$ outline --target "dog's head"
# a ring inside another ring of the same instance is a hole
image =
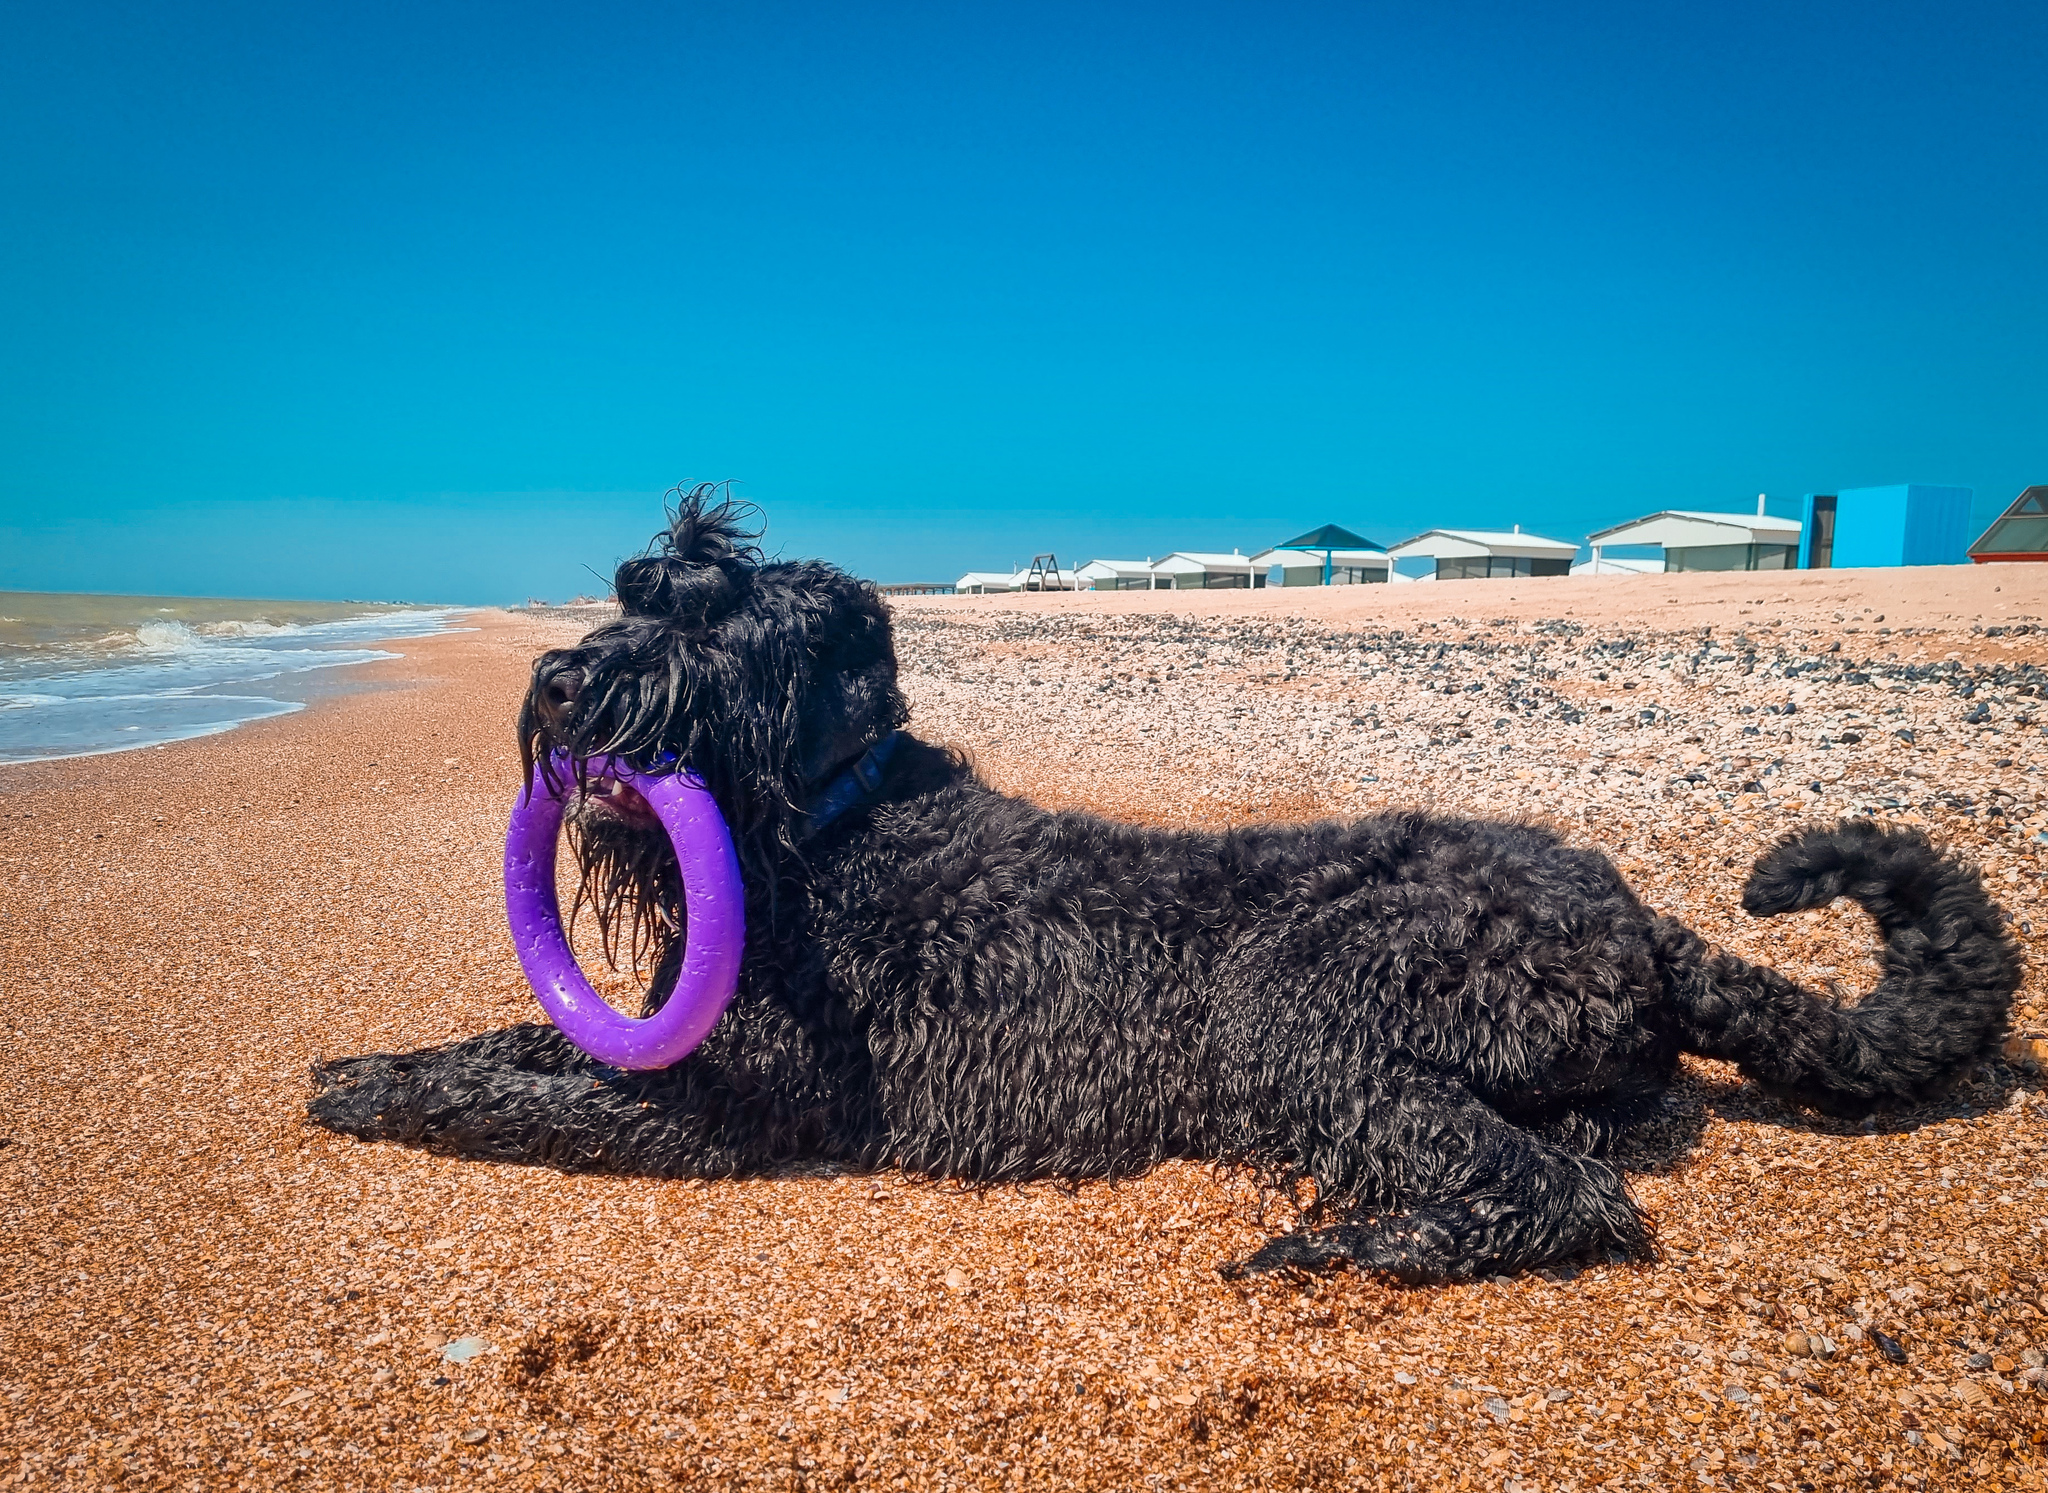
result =
[[[576,851],[611,949],[612,911],[631,899],[636,927],[663,943],[660,907],[679,907],[673,859],[660,826],[639,796],[582,770],[593,759],[616,755],[647,769],[673,760],[694,770],[712,792],[730,827],[748,880],[772,884],[784,854],[795,850],[806,809],[817,792],[909,715],[900,691],[888,614],[874,587],[821,562],[764,562],[739,508],[708,485],[680,493],[668,526],[643,553],[618,565],[614,587],[623,614],[570,647],[538,657],[518,725],[528,777],[559,750],[576,762],[581,792],[569,818]]]

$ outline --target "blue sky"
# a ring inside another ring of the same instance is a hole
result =
[[[0,41],[0,587],[466,600],[571,594],[647,537],[670,483],[729,477],[768,513],[771,546],[898,581],[1028,559],[1261,545],[1329,520],[1387,539],[1434,524],[1523,525],[1568,538],[1660,506],[1793,509],[1801,492],[1909,480],[1970,485],[1988,514],[2048,469],[2048,8],[2035,5],[782,5],[96,5],[11,9]]]

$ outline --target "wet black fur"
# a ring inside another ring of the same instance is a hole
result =
[[[886,609],[872,588],[823,563],[763,563],[729,509],[693,492],[651,552],[618,570],[623,618],[538,661],[519,733],[526,756],[675,753],[705,776],[735,832],[749,886],[749,949],[737,998],[700,1050],[667,1071],[628,1074],[594,1063],[545,1025],[523,1025],[420,1052],[326,1063],[311,1113],[333,1129],[472,1157],[669,1177],[888,1167],[981,1181],[1124,1176],[1176,1156],[1246,1164],[1277,1180],[1313,1179],[1320,1204],[1307,1229],[1269,1241],[1250,1268],[1350,1259],[1408,1280],[1443,1279],[1649,1246],[1645,1225],[1605,1152],[1619,1133],[1654,1109],[1684,1051],[1726,1058],[1787,1099],[1842,1116],[1927,1099],[1996,1047],[2019,979],[2019,958],[1974,870],[1939,855],[1918,832],[1859,821],[1789,834],[1754,869],[1743,905],[1764,916],[1853,897],[1883,929],[1883,979],[1858,1005],[1841,1008],[1703,942],[1643,905],[1604,855],[1532,826],[1395,812],[1354,821],[1177,833],[1045,809],[988,788],[957,755],[905,736],[877,799],[808,837],[806,802],[869,743],[905,720]],[[578,846],[600,914],[633,926],[664,991],[674,977],[681,913],[672,862],[658,829],[586,814]]]

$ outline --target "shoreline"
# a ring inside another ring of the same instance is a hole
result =
[[[255,722],[297,712],[324,695],[357,687],[343,672],[403,656],[397,645],[455,630],[474,610],[206,599],[187,602],[177,609],[152,605],[163,598],[46,593],[0,594],[12,613],[0,618],[0,667],[0,773],[11,767],[141,751],[222,735]]]
[[[2041,1449],[2012,1436],[2040,1407],[2019,1354],[2048,1345],[2041,1075],[1993,1066],[1942,1104],[1866,1129],[1775,1106],[1721,1065],[1691,1061],[1667,1111],[1624,1154],[1640,1199],[1658,1216],[1664,1260],[1408,1292],[1353,1274],[1227,1283],[1216,1274],[1292,1216],[1235,1174],[1179,1163],[1118,1183],[972,1190],[895,1174],[689,1183],[497,1167],[335,1137],[303,1120],[309,1062],[539,1019],[504,930],[498,864],[519,766],[511,725],[533,652],[574,640],[585,624],[476,611],[476,631],[404,640],[404,656],[352,668],[363,687],[211,738],[0,769],[0,1005],[17,1059],[0,1104],[1,1341],[21,1393],[0,1401],[0,1475],[30,1487],[667,1487],[690,1483],[1026,1486],[1402,1486],[1512,1477],[1551,1487],[1672,1487],[1701,1468],[1765,1484],[2040,1487]],[[1992,825],[1996,792],[2042,798],[2027,695],[1980,728],[1952,687],[1843,684],[1839,665],[1786,683],[1704,655],[1590,664],[1602,639],[1676,635],[1727,598],[1720,577],[1601,578],[1573,591],[1708,581],[1668,616],[1586,606],[1579,635],[1535,626],[1563,612],[1538,585],[1475,581],[1324,600],[1306,628],[1287,625],[1301,592],[957,599],[895,601],[914,730],[968,748],[998,785],[1048,802],[1193,827],[1399,806],[1544,817],[1611,854],[1652,904],[1817,988],[1872,979],[1867,924],[1850,909],[1753,924],[1731,905],[1749,857],[1796,812],[1846,811],[1869,782],[1912,785],[1900,809],[1990,868],[2032,958],[2022,1002],[2044,1002],[2048,867],[2026,824]],[[2026,587],[1840,590],[1739,621],[1792,658],[1898,652],[1897,666],[2037,664],[2044,644],[1970,632],[2048,609],[2048,568]],[[1825,792],[1745,795],[1719,763],[1763,719],[1788,765],[1827,761]],[[1920,734],[1817,743],[1899,700]],[[1424,659],[1528,704],[1472,712]],[[1848,1330],[1866,1319],[1907,1342],[1912,1362],[1896,1369]],[[1794,1327],[1839,1345],[1829,1358],[1787,1348]],[[1358,635],[1413,633],[1374,665]],[[1670,719],[1623,728],[1648,691]],[[1800,715],[1763,714],[1801,688]]]

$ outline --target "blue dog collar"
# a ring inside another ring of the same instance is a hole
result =
[[[900,732],[893,730],[868,749],[860,758],[834,780],[815,801],[809,812],[806,835],[815,835],[852,809],[875,795],[880,789],[886,765],[898,742]]]

